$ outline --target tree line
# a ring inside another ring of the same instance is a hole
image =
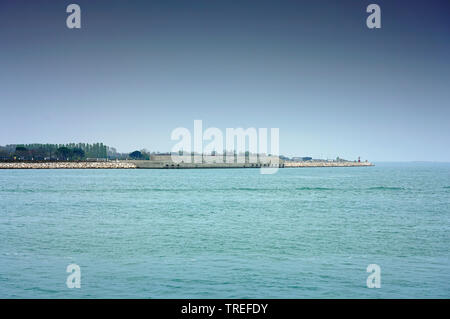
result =
[[[42,144],[36,143],[34,144],[12,144],[4,146],[0,146],[0,160],[7,161],[17,160],[36,161],[58,161],[62,160],[67,161],[76,161],[105,159],[114,160],[122,160],[133,159],[150,160],[150,152],[145,149],[128,153],[119,153],[115,148],[107,146],[102,143],[95,143],[91,144],[87,143],[48,144]]]
[[[108,158],[108,152],[110,148],[102,143],[96,143],[92,144],[84,143],[71,143],[67,144],[13,144],[0,147],[0,159],[33,160],[75,160],[98,159],[104,159]]]

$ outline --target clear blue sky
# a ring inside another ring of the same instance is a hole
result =
[[[430,160],[450,162],[450,18],[449,1],[357,1],[353,0],[315,1],[180,0],[148,1],[1,1],[0,5],[0,108],[1,112],[0,145],[19,143],[103,142],[125,152],[143,148],[153,151],[169,151],[175,143],[169,139],[171,131],[180,125],[192,129],[194,119],[202,119],[205,127],[280,127],[281,154],[290,155],[354,159],[358,156],[374,161]],[[77,2],[82,8],[82,29],[71,30],[66,27],[66,5]],[[382,29],[371,30],[366,27],[366,8],[369,3],[378,3],[382,11]]]

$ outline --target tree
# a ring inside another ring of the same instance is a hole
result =
[[[141,159],[145,160],[149,160],[150,158],[150,152],[148,150],[144,149],[143,149],[139,151],[141,152],[141,155],[142,153]]]
[[[78,160],[84,159],[85,155],[85,152],[80,148],[74,148],[72,151],[72,158]]]
[[[142,159],[143,157],[142,153],[139,151],[135,151],[129,154],[130,158],[135,159]]]
[[[26,158],[29,154],[28,149],[26,147],[22,146],[16,146],[15,153],[15,155],[19,158]]]
[[[56,154],[57,152],[57,155],[58,159],[62,159],[66,160],[70,158],[72,155],[72,150],[64,146],[58,148]]]
[[[33,160],[43,160],[46,156],[46,150],[42,147],[36,147],[38,148],[31,149],[30,152],[31,156]]]
[[[0,148],[0,159],[5,160],[10,158],[10,155],[8,151],[6,151],[8,150],[1,147]]]

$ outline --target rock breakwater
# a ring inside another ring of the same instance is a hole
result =
[[[306,161],[304,162],[284,162],[284,167],[359,167],[373,166],[375,165],[369,162],[338,162],[316,161]]]
[[[134,163],[124,162],[0,162],[0,169],[133,169],[137,167]]]

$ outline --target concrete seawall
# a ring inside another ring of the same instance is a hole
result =
[[[275,167],[271,164],[251,163],[175,163],[171,161],[153,161],[137,160],[135,161],[129,161],[136,165],[136,168],[149,169],[184,169],[207,168],[250,168],[271,167]],[[280,167],[283,167],[283,164],[280,164]]]

